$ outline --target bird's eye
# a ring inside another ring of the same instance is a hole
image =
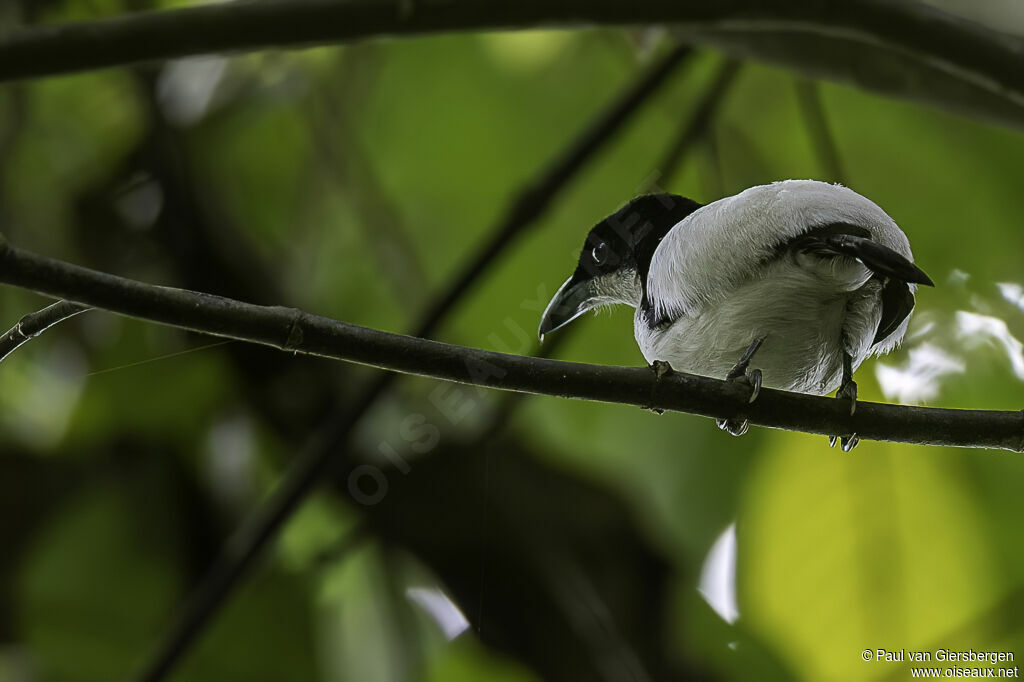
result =
[[[595,264],[602,265],[607,260],[608,254],[608,248],[606,243],[602,242],[592,250],[592,257]]]

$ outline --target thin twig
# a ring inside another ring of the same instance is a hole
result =
[[[152,285],[90,270],[4,244],[0,247],[0,281],[51,296],[75,299],[89,306],[192,331],[270,346],[281,350],[360,363],[392,371],[496,389],[596,401],[619,403],[719,418],[732,417],[743,411],[752,424],[816,434],[857,433],[862,439],[945,446],[989,448],[1024,451],[1024,416],[1023,412],[946,409],[859,402],[857,412],[850,416],[847,404],[830,398],[762,388],[757,401],[747,406],[748,390],[732,382],[677,372],[660,379],[647,368],[601,366],[511,355],[379,331],[287,308],[260,306],[202,293]]]
[[[819,85],[812,80],[802,79],[796,83],[797,97],[802,116],[820,165],[830,181],[846,184],[847,180],[836,142],[829,125],[821,98]]]
[[[392,384],[398,375],[382,374],[352,403],[334,411],[318,434],[301,454],[271,498],[240,529],[188,600],[180,617],[145,668],[139,679],[148,682],[164,679],[211,619],[234,587],[296,509],[333,466],[340,470],[346,465],[348,437],[355,426]],[[655,64],[644,76],[628,87],[556,158],[535,183],[531,183],[516,198],[506,215],[493,230],[490,238],[421,319],[414,336],[430,336],[446,315],[512,241],[533,224],[577,173],[605,147],[615,134],[658,89],[689,52],[688,48],[676,47]],[[305,331],[299,321],[299,311],[288,311],[296,317],[292,342],[301,343]]]
[[[26,315],[0,338],[0,361],[4,360],[11,353],[30,339],[40,334],[49,328],[71,317],[89,309],[87,306],[67,301],[59,301],[39,311]]]

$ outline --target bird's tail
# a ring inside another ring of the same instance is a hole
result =
[[[900,253],[872,240],[868,231],[860,226],[837,224],[818,228],[794,240],[792,246],[800,252],[811,253],[822,257],[833,256],[844,256],[857,259],[875,274],[905,282],[934,286],[933,281],[919,268]]]

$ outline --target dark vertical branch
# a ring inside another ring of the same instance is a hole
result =
[[[347,465],[347,439],[353,428],[390,386],[398,375],[384,373],[349,407],[331,416],[320,434],[299,457],[269,501],[250,518],[229,542],[195,592],[189,597],[179,618],[138,679],[148,682],[164,679],[206,626],[251,565],[320,480],[332,470],[343,471]],[[538,179],[523,190],[493,234],[422,318],[414,334],[420,337],[430,336],[446,315],[508,245],[538,219],[575,176],[614,136],[667,79],[691,50],[680,45],[655,64],[650,71],[623,93],[578,136]]]

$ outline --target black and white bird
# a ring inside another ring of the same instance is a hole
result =
[[[891,217],[873,202],[846,187],[810,180],[787,180],[752,188],[706,205],[673,194],[642,195],[598,223],[587,235],[575,272],[564,282],[546,308],[539,327],[540,339],[587,311],[614,303],[635,307],[634,334],[644,358],[658,368],[670,367],[682,371],[750,383],[752,403],[762,385],[820,395],[839,389],[836,396],[850,401],[851,415],[857,404],[853,374],[867,357],[887,353],[901,342],[908,324],[917,284],[934,285],[927,275],[915,265],[908,238]],[[746,419],[719,420],[719,426],[737,436],[747,431]],[[844,451],[857,444],[855,433],[841,439]]]

